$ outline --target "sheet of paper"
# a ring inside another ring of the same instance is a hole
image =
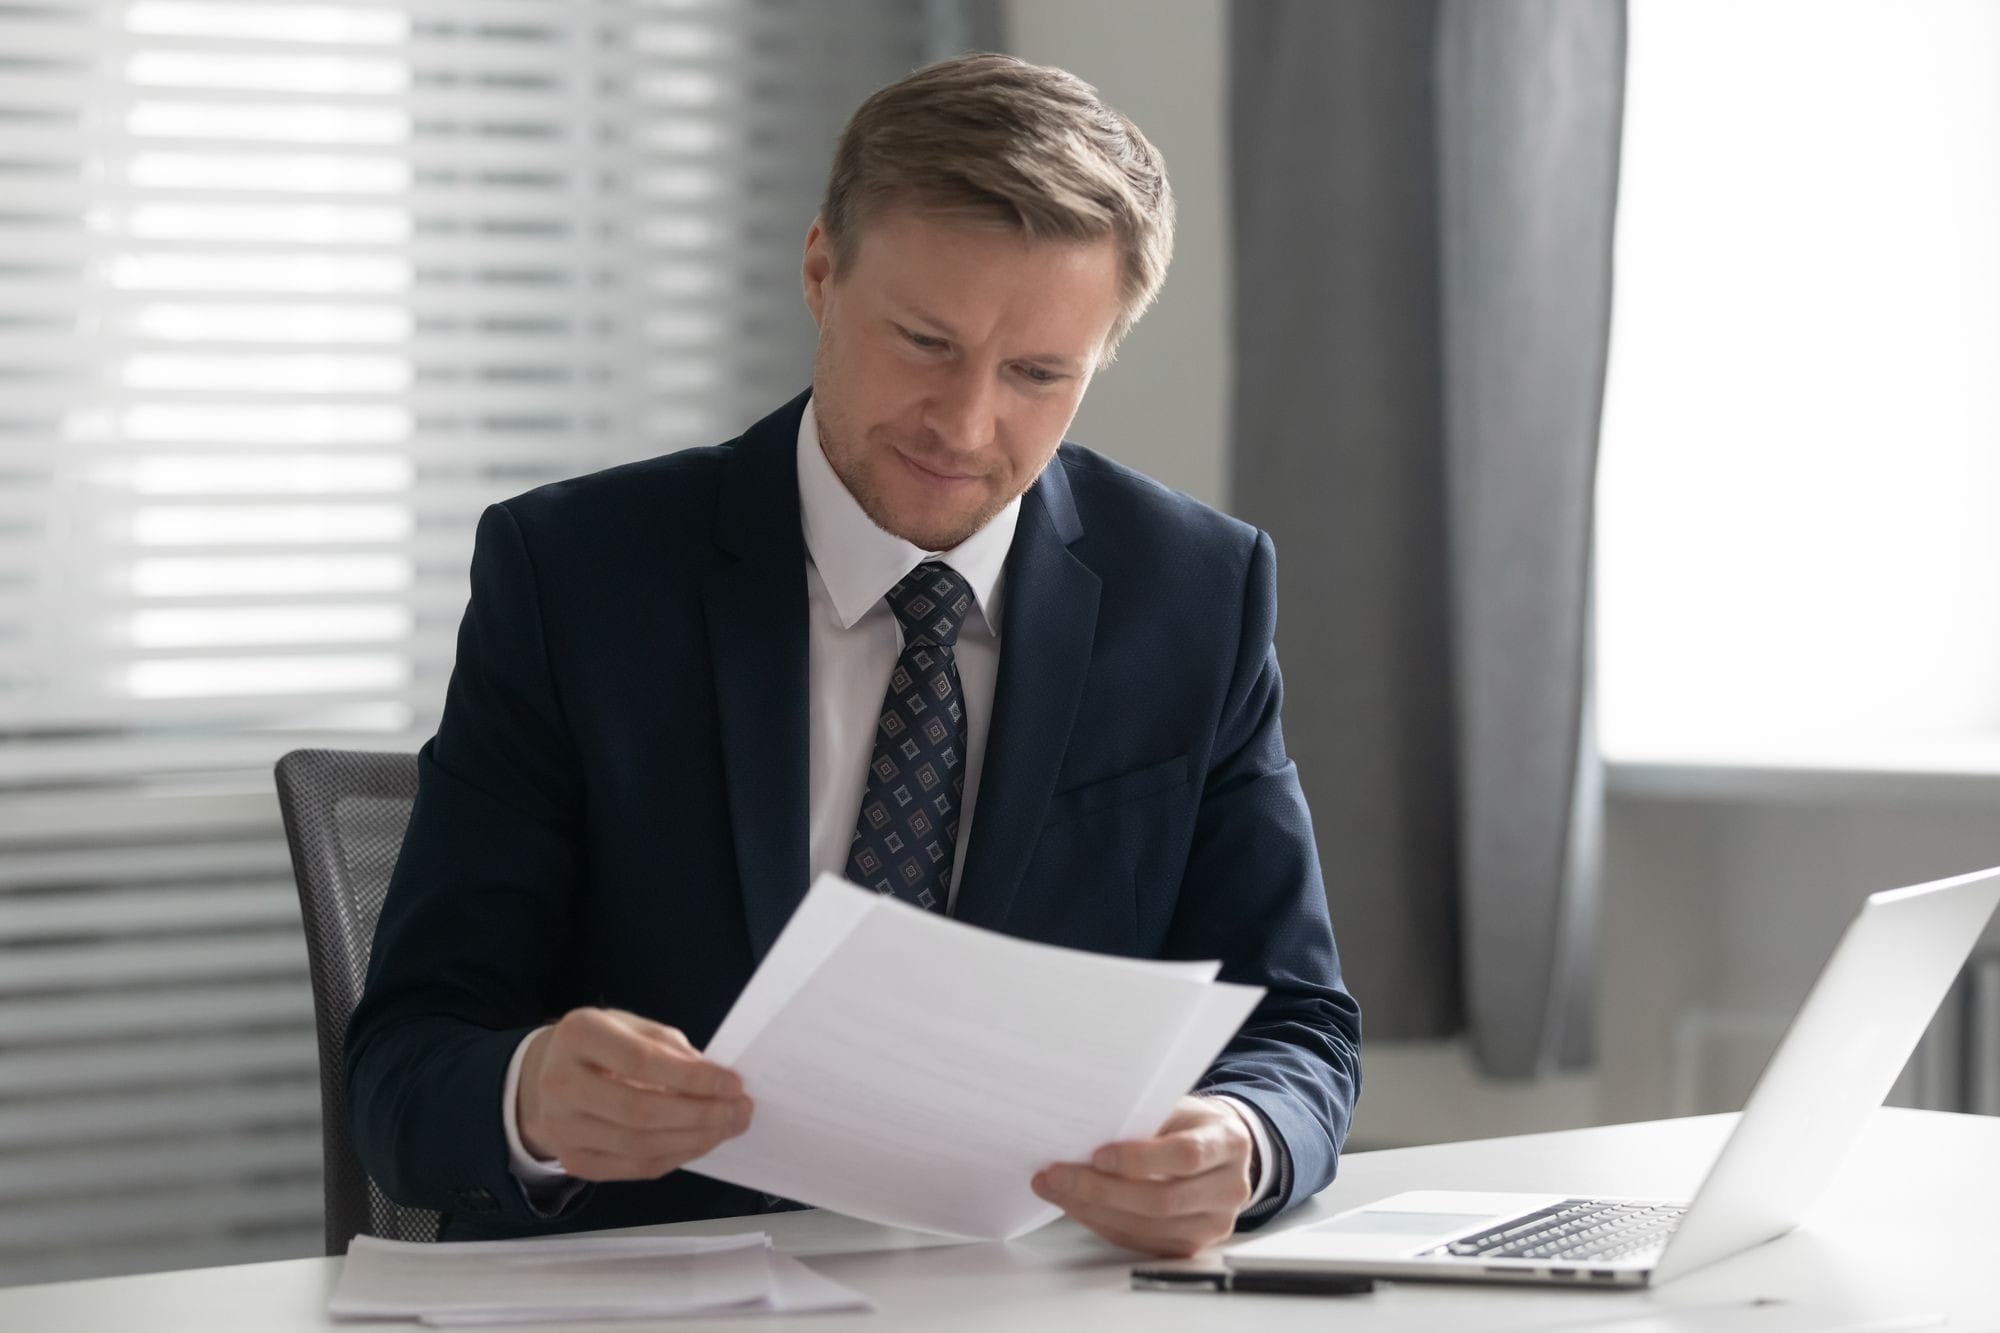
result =
[[[798,1260],[771,1250],[768,1255],[772,1285],[764,1300],[687,1312],[688,1317],[713,1318],[729,1315],[795,1314],[874,1310],[873,1303],[855,1291],[820,1274]],[[487,1327],[525,1323],[552,1323],[621,1318],[668,1318],[660,1311],[646,1310],[627,1315],[607,1314],[601,1310],[562,1307],[498,1314],[426,1315],[421,1322],[434,1327]]]
[[[1148,1136],[1163,1122],[1177,1100],[1195,1085],[1219,1052],[1238,1031],[1264,992],[1259,988],[1217,982],[1204,988],[1200,1004],[1182,1034],[1178,1046],[1159,1068],[1155,1078],[1114,1137],[1122,1139]]]
[[[1034,1171],[1054,1160],[1080,1160],[1104,1142],[1153,1130],[1234,1032],[1262,991],[1213,982],[1217,964],[1147,963],[1036,944],[967,926],[825,876],[816,882],[708,1047],[708,1056],[737,1070],[757,1107],[751,1129],[686,1167],[723,1180],[883,1223],[981,1239],[1016,1236],[1060,1215],[1028,1187]]]
[[[426,1244],[357,1236],[345,1259],[328,1308],[336,1318],[503,1317],[518,1321],[552,1309],[601,1318],[713,1311],[720,1307],[766,1301],[773,1289],[768,1236],[762,1232],[722,1237],[621,1237]]]

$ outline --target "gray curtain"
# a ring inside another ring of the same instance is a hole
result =
[[[1288,736],[1314,811],[1344,965],[1375,1040],[1467,1034],[1482,1069],[1522,1076],[1588,1061],[1601,783],[1590,700],[1590,528],[1607,333],[1625,32],[1623,0],[1241,0],[1232,8],[1230,105],[1237,277],[1233,507],[1274,534],[1279,548]]]

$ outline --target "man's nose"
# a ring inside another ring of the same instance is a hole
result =
[[[996,386],[990,373],[974,367],[959,367],[947,371],[935,385],[926,403],[925,424],[939,442],[956,452],[974,453],[992,443],[996,432]]]

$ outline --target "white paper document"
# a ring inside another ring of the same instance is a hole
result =
[[[826,875],[815,883],[704,1052],[740,1075],[755,1107],[750,1129],[684,1169],[880,1223],[980,1239],[1016,1237],[1061,1215],[1031,1191],[1030,1177],[1051,1162],[1084,1160],[1102,1143],[1152,1134],[1240,1027],[1263,990],[1214,981],[1220,964],[1145,962],[1031,943],[962,924]]]
[[[330,1301],[330,1314],[339,1319],[414,1318],[433,1326],[486,1326],[521,1323],[870,1309],[867,1300],[769,1248],[769,1236],[760,1232],[722,1237],[613,1236],[432,1244],[391,1241],[361,1235],[352,1242]]]

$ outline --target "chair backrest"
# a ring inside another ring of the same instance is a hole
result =
[[[276,784],[302,908],[314,1000],[322,1096],[326,1248],[329,1255],[343,1255],[354,1235],[361,1233],[402,1240],[436,1241],[440,1214],[393,1203],[366,1174],[353,1147],[347,1121],[343,1057],[346,1026],[364,987],[375,928],[416,795],[417,767],[414,754],[302,749],[285,754],[276,765]]]

